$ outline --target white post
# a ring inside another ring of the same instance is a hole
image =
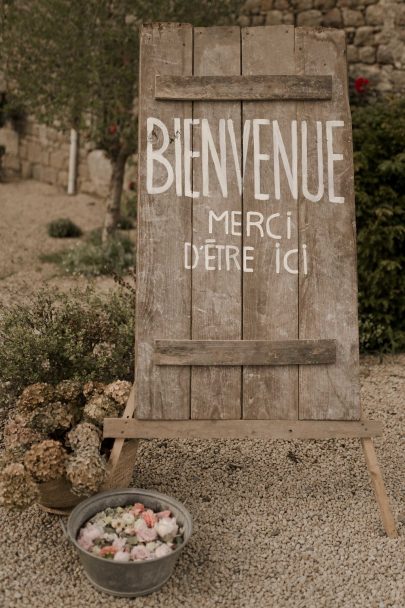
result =
[[[76,129],[71,129],[70,136],[70,148],[69,161],[68,180],[68,184],[67,193],[70,195],[74,195],[76,192],[76,179],[77,165],[78,143],[78,133]]]

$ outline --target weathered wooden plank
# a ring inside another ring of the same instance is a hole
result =
[[[368,437],[362,439],[362,445],[365,458],[370,477],[374,490],[384,528],[388,537],[393,538],[398,538],[398,533],[394,517],[390,506],[389,499],[386,492],[383,479],[372,439]]]
[[[295,76],[288,75],[266,76],[210,76],[179,77],[175,76],[157,76],[155,84],[155,98],[162,100],[204,100],[209,101],[220,100],[224,101],[241,100],[317,100],[330,99],[332,95],[332,76]],[[230,68],[226,61],[221,62],[225,68]],[[215,40],[223,43],[219,34]],[[217,49],[213,48],[211,52],[215,53]],[[200,32],[200,37],[203,30],[194,30]],[[211,34],[207,31],[207,37]]]
[[[224,193],[212,161],[208,163],[209,192],[204,192],[201,162],[193,163],[193,189],[201,195],[193,200],[193,243],[200,252],[208,239],[237,246],[241,245],[241,236],[225,236],[222,223],[215,222],[209,234],[209,211],[214,212],[218,217],[225,211],[242,212],[241,196],[232,164],[232,151],[228,145],[226,152],[226,160],[222,163],[220,140],[220,130],[225,128],[229,119],[233,124],[238,154],[241,159],[240,129],[241,117],[241,104],[237,102],[204,102],[193,103],[193,116],[200,122],[193,127],[193,149],[205,156],[202,147],[202,128],[210,128],[214,145],[221,163],[221,172],[227,175],[228,191]],[[192,338],[197,339],[241,339],[241,280],[239,271],[235,268],[227,272],[225,268],[207,271],[204,265],[198,265],[192,272]],[[222,369],[217,367],[192,368],[191,375],[191,418],[220,418],[241,418],[241,368]],[[194,74],[200,76],[240,74],[240,27],[235,27],[194,28]]]
[[[319,202],[313,202],[301,196],[299,203],[299,218],[300,252],[305,242],[308,255],[308,274],[299,273],[299,339],[337,338],[337,360],[333,367],[301,367],[299,373],[299,417],[303,419],[360,419],[358,352],[356,252],[354,195],[350,110],[348,100],[345,43],[344,31],[297,28],[295,49],[299,72],[309,75],[334,74],[333,100],[316,103],[316,120],[322,123],[324,149],[328,151],[329,162],[324,167],[325,192]],[[300,121],[306,120],[308,124],[308,142],[313,141],[313,147],[308,152],[308,187],[310,192],[317,192],[318,180],[316,138],[314,134],[310,138],[309,125],[314,115],[314,109],[301,102],[297,107],[297,114]],[[325,137],[326,121],[343,121],[344,126],[334,123],[334,127],[329,127],[329,137]],[[343,160],[333,159],[332,154],[343,154]],[[338,197],[344,197],[344,202],[338,202]],[[330,179],[331,170],[334,174],[334,180]]]
[[[298,338],[298,276],[284,271],[277,273],[277,240],[260,236],[257,230],[244,237],[244,245],[254,247],[255,259],[254,272],[243,274],[243,339],[285,340]],[[243,418],[293,419],[298,417],[298,371],[297,367],[269,368],[245,367],[243,375]],[[242,75],[295,75],[294,44],[294,27],[284,26],[242,28]],[[248,211],[267,214],[280,213],[281,220],[277,225],[282,235],[282,250],[297,248],[297,203],[286,185],[285,175],[281,166],[281,178],[280,199],[275,198],[273,163],[261,162],[261,176],[260,193],[269,193],[269,200],[259,200],[255,199],[254,166],[253,151],[249,149],[243,193],[244,216]],[[276,118],[283,134],[291,129],[291,121],[295,119],[295,103],[257,101],[243,103],[243,121],[261,119],[269,122]],[[273,142],[269,128],[260,129],[260,152],[273,158]],[[291,239],[286,236],[287,213],[291,213]],[[291,137],[284,142],[287,155],[291,160]]]
[[[153,149],[162,147],[162,133],[159,128],[147,129],[147,117],[155,117],[164,122],[169,131],[169,141],[164,156],[173,165],[175,161],[176,135],[172,117],[186,118],[191,116],[192,104],[185,102],[159,102],[154,99],[155,74],[192,75],[192,26],[184,24],[150,24],[143,27],[141,35],[139,131],[139,195],[137,259],[136,338],[136,389],[137,417],[142,418],[188,418],[190,410],[190,369],[152,367],[153,341],[155,337],[190,339],[191,291],[191,273],[184,268],[183,256],[184,242],[191,240],[191,199],[184,196],[175,196],[169,191],[158,194],[148,193],[146,153],[148,142]],[[154,165],[153,186],[164,184],[167,178],[167,168],[157,161]]]
[[[261,439],[320,439],[370,437],[382,435],[382,423],[378,421],[308,421],[264,420],[192,420],[170,421],[124,420],[120,418],[109,418],[104,421],[104,437],[140,438],[149,439],[155,438],[206,439],[236,439],[240,438]]]
[[[253,340],[192,340],[188,341],[166,340],[156,340],[155,345],[155,352],[153,360],[156,365],[185,365],[208,366],[229,366],[256,365],[254,366],[333,364],[336,360],[336,340],[307,340],[275,341]]]

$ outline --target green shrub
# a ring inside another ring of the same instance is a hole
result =
[[[68,218],[60,218],[51,222],[47,225],[48,236],[55,238],[67,238],[80,237],[82,234],[82,230],[72,221]]]
[[[55,263],[59,265],[65,272],[69,274],[89,276],[110,275],[122,275],[125,271],[134,266],[134,247],[131,239],[119,233],[117,233],[108,240],[104,245],[101,240],[101,230],[95,230],[86,237],[85,242],[77,243],[74,247],[55,253],[40,256],[41,261]]]
[[[134,364],[134,299],[131,290],[119,288],[104,295],[97,294],[91,287],[83,291],[75,290],[65,293],[56,290],[42,291],[24,304],[0,305],[0,385],[6,382],[11,393],[16,394],[29,384],[37,382],[48,382],[54,384],[62,380],[73,378],[83,381],[93,379],[109,382],[118,378],[132,381]]]
[[[121,230],[130,230],[134,228],[134,223],[130,217],[125,215],[120,217],[117,227]]]
[[[405,99],[391,99],[353,109],[353,127],[357,226],[358,236],[359,313],[360,317],[361,346],[363,350],[377,350],[384,351],[405,348],[405,293],[404,284],[405,240]]]

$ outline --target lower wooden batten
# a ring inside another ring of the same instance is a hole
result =
[[[239,438],[254,439],[319,439],[372,437],[382,435],[383,428],[381,422],[368,420],[352,421],[307,421],[269,420],[138,420],[134,418],[125,419],[121,418],[107,418],[104,422],[104,437],[150,439],[154,438],[209,439],[235,439]]]

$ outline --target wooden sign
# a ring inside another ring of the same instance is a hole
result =
[[[137,268],[136,347],[137,418],[153,419],[229,419],[356,420],[360,419],[358,367],[356,256],[351,127],[348,99],[344,31],[314,30],[287,26],[244,28],[193,28],[189,25],[170,24],[143,28],[141,47],[139,181],[139,234]]]
[[[151,24],[143,27],[141,40],[139,127],[139,170],[135,387],[122,420],[105,420],[105,436],[120,438],[113,456],[117,462],[125,437],[319,438],[361,437],[387,534],[397,534],[370,437],[381,434],[381,424],[360,418],[355,217],[350,108],[348,100],[345,36],[342,30],[295,28],[290,26],[194,28],[187,24]]]

